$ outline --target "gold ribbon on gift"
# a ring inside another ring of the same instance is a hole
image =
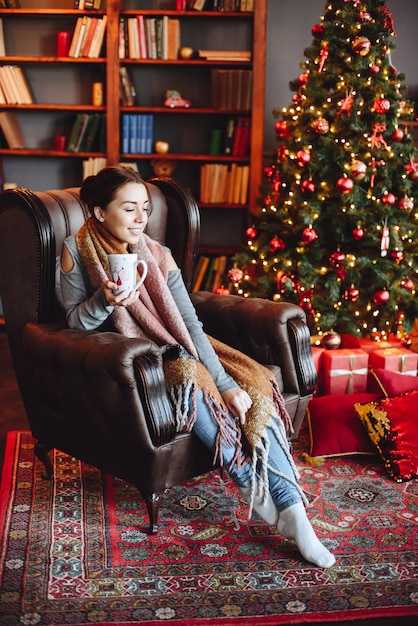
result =
[[[367,367],[356,369],[354,369],[356,360],[356,355],[352,354],[354,355],[349,355],[349,363],[350,369],[335,369],[328,372],[331,377],[340,376],[344,376],[348,375],[348,380],[346,390],[346,394],[352,394],[354,387],[354,375],[367,375],[368,370]]]

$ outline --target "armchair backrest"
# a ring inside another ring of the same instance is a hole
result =
[[[89,214],[86,205],[80,200],[78,188],[37,192],[22,188],[18,188],[0,193],[0,291],[11,353],[18,380],[25,375],[22,344],[23,329],[27,322],[54,322],[64,318],[55,296],[55,275],[56,257],[60,255],[65,237],[76,233]],[[197,252],[200,232],[200,219],[198,207],[190,191],[178,182],[168,177],[154,177],[148,182],[151,204],[151,210],[147,232],[151,237],[170,248],[177,263],[182,270],[186,285],[190,290]]]

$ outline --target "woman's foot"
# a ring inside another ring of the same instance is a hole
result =
[[[315,533],[307,516],[303,503],[298,503],[281,512],[277,526],[278,530],[284,537],[294,540],[301,554],[306,560],[324,568],[328,568],[335,564],[335,558],[319,540]]]

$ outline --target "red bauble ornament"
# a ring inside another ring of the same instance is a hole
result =
[[[327,334],[325,334],[321,341],[321,343],[324,347],[325,349],[329,350],[333,350],[338,349],[341,344],[341,336],[331,329]]]
[[[386,289],[382,289],[377,291],[376,291],[373,296],[373,300],[374,304],[379,305],[385,304],[389,301],[390,297],[389,291]]]
[[[266,166],[263,171],[268,181],[272,182],[277,175],[278,175],[277,168],[275,165],[269,165],[271,166]]]
[[[401,286],[406,289],[406,290],[411,291],[414,289],[414,283],[411,278],[406,278],[401,282]]]
[[[243,276],[243,271],[238,268],[231,268],[228,272],[228,276],[232,282],[237,283],[238,283],[242,280]]]
[[[344,194],[351,192],[354,186],[352,179],[345,177],[341,177],[341,178],[337,180],[336,186],[339,191]]]
[[[339,267],[340,265],[344,263],[345,258],[345,254],[339,251],[335,251],[337,252],[332,253],[329,258],[330,263],[335,267]]]
[[[328,121],[324,118],[318,118],[318,119],[314,121],[313,125],[314,131],[318,134],[324,134],[328,133],[329,129],[329,125]]]
[[[298,78],[298,81],[300,85],[305,85],[309,80],[309,72],[303,72],[305,73],[301,73]]]
[[[357,160],[355,160],[350,163],[349,168],[350,171],[353,177],[357,180],[363,180],[366,175],[367,170],[367,166],[364,162]]]
[[[400,264],[404,257],[403,251],[398,249],[397,249],[390,251],[390,258],[398,264]]]
[[[360,294],[359,289],[358,289],[353,285],[351,285],[349,289],[346,290],[344,295],[346,299],[351,301],[352,302],[356,302],[358,299]]]
[[[295,291],[295,284],[294,275],[290,275],[285,273],[278,274],[277,282],[277,286],[281,294],[291,291]]]
[[[291,136],[291,132],[288,127],[287,125],[287,121],[282,120],[275,123],[275,130],[276,134],[280,137],[287,137]]]
[[[414,202],[412,198],[405,196],[406,197],[400,199],[398,203],[399,208],[408,212],[409,213],[413,210],[414,206]]]
[[[391,139],[394,141],[398,141],[398,142],[402,140],[404,136],[404,133],[402,129],[398,127],[393,131],[391,135]]]
[[[380,68],[379,66],[375,64],[371,64],[369,67],[370,71],[374,74],[378,74],[380,72]]]
[[[223,286],[222,286],[218,288],[217,288],[215,292],[216,294],[221,295],[229,295],[229,290]]]
[[[357,227],[353,229],[352,234],[354,240],[358,241],[362,239],[364,235],[364,230],[359,226],[357,226]]]
[[[401,345],[406,348],[409,349],[412,345],[412,339],[409,337],[404,337],[401,341]]]
[[[323,24],[316,24],[312,27],[311,31],[313,36],[316,37],[320,37],[322,36],[324,32],[324,28]]]
[[[310,152],[306,150],[302,149],[297,152],[296,155],[298,165],[302,167],[303,166],[309,162],[311,158]]]
[[[271,252],[275,252],[280,250],[284,250],[285,246],[285,244],[283,240],[276,236],[270,241],[270,248]]]
[[[305,228],[302,232],[302,240],[306,243],[311,243],[317,239],[318,235],[316,231],[310,226]]]
[[[355,53],[360,55],[361,56],[365,56],[369,53],[371,48],[371,43],[370,41],[367,37],[361,36],[355,38],[352,44],[352,48]]]
[[[252,226],[247,228],[246,233],[247,238],[252,239],[256,238],[257,234],[257,233],[256,229]]]
[[[396,203],[396,198],[392,193],[386,192],[382,197],[382,202],[387,205],[392,206]]]
[[[380,98],[374,102],[374,106],[375,112],[379,114],[383,114],[387,113],[390,109],[390,102],[388,99],[384,98]]]
[[[371,21],[371,16],[369,12],[365,11],[360,11],[359,14],[359,18],[362,23],[367,23]]]
[[[298,93],[292,96],[292,100],[294,104],[299,105],[303,102],[303,98],[302,94]]]
[[[316,186],[311,180],[303,180],[301,184],[301,188],[302,192],[307,193],[311,193],[315,192]]]

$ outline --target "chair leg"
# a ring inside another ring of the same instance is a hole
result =
[[[35,444],[35,450],[34,448],[35,455],[41,462],[44,466],[45,470],[45,474],[43,474],[42,478],[49,480],[53,477],[53,467],[48,453],[50,448],[43,444],[38,441]]]
[[[159,509],[160,499],[163,493],[147,492],[142,492],[142,495],[145,500],[147,508],[150,523],[149,528],[150,534],[157,534],[158,530],[159,519]]]

